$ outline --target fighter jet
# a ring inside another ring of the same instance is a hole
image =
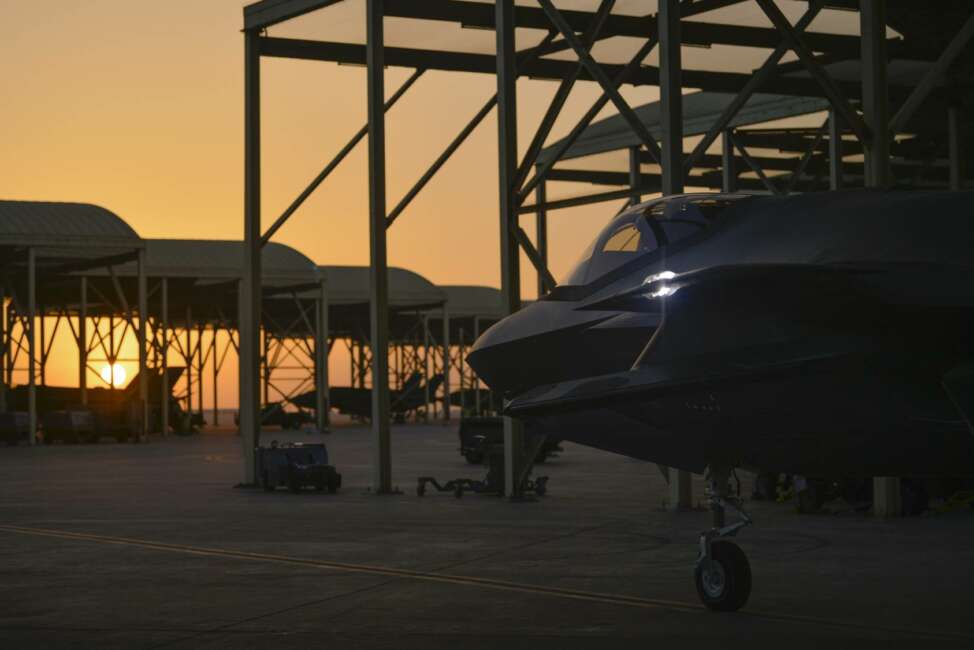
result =
[[[425,406],[427,392],[422,373],[415,372],[406,379],[401,390],[390,390],[390,410],[396,422],[403,422],[408,414]],[[365,388],[334,386],[329,389],[330,406],[343,414],[366,418],[371,417],[371,389]],[[289,401],[299,408],[314,410],[317,404],[316,391],[313,390],[291,398]],[[433,398],[443,381],[443,376],[439,373],[429,380],[429,396]]]
[[[611,220],[559,286],[542,299],[494,325],[479,338],[469,356],[469,364],[492,389],[504,393],[506,413],[525,422],[527,429],[691,472],[707,471],[715,526],[702,536],[695,578],[700,599],[713,610],[736,610],[745,604],[751,589],[751,571],[745,554],[727,538],[752,521],[726,487],[733,469],[770,469],[809,476],[971,476],[974,463],[974,192],[933,193],[861,190],[779,197],[732,194],[688,194],[650,201],[631,208]],[[723,513],[728,505],[739,512],[741,520],[725,526]]]

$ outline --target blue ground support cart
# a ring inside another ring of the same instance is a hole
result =
[[[306,488],[313,488],[320,491],[326,489],[331,493],[336,493],[341,485],[341,476],[329,462],[326,446],[322,443],[280,443],[274,440],[269,447],[257,447],[257,471],[262,487],[268,491],[272,491],[284,485],[294,493]]]

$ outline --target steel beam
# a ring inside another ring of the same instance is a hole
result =
[[[544,268],[548,268],[548,238],[546,200],[546,182],[540,182],[536,189],[536,201],[539,208],[536,214],[536,235],[535,239],[537,251],[540,261]],[[538,271],[537,286],[539,299],[544,296],[547,291],[542,273]],[[475,319],[474,341],[479,337],[479,321]],[[480,414],[479,401],[479,389],[477,395],[477,413]]]
[[[660,161],[662,172],[662,193],[668,195],[682,193],[684,188],[684,175],[682,165],[683,149],[682,77],[681,52],[681,32],[680,9],[678,0],[659,0],[658,26],[660,70],[660,124],[662,131],[662,141]]]
[[[36,251],[35,247],[28,247],[27,252],[27,314],[28,334],[27,338],[28,356],[28,441],[30,445],[35,445],[37,441],[38,418],[36,394],[36,343],[35,339],[36,299]]]
[[[854,131],[861,142],[868,143],[872,136],[870,130],[849,103],[836,83],[819,63],[800,35],[788,21],[773,0],[757,0],[763,11],[779,31],[803,64],[812,78],[818,82],[833,106]],[[885,47],[885,30],[877,38]]]
[[[734,148],[731,131],[724,129],[722,137],[722,154],[721,162],[722,184],[722,191],[727,192],[732,192],[736,191],[737,173],[736,175]]]
[[[139,327],[137,331],[139,378],[138,390],[139,398],[139,429],[136,439],[143,439],[147,438],[149,431],[148,392],[149,382],[147,364],[147,347],[148,325],[148,292],[147,287],[145,249],[138,250],[137,267],[137,298],[139,314]]]
[[[865,155],[866,187],[882,188],[888,185],[890,178],[889,153],[890,133],[887,82],[887,60],[885,44],[886,14],[886,0],[861,0],[860,11],[860,28],[862,43],[862,93],[864,118],[875,136],[871,142],[865,143]],[[900,480],[895,477],[874,477],[873,482],[873,513],[882,518],[900,516],[902,507],[900,496]]]
[[[887,58],[885,45],[886,15],[886,0],[862,0],[860,10],[862,49],[862,105],[864,119],[875,137],[871,142],[862,142],[865,147],[866,185],[870,187],[885,187],[890,183],[889,157],[890,153],[889,118],[889,103],[887,87]],[[841,114],[844,123],[848,123],[846,114]]]
[[[244,461],[243,483],[256,484],[255,462],[256,458],[255,448],[260,444],[260,398],[259,385],[260,369],[261,265],[261,192],[260,73],[259,36],[257,31],[247,31],[245,35],[245,166],[244,215],[244,265],[239,295],[240,308],[239,377],[239,422]]]
[[[629,185],[631,192],[629,204],[633,206],[638,205],[642,199],[642,195],[638,191],[641,184],[641,159],[639,147],[634,146],[629,148]],[[543,209],[544,201],[539,197],[537,203],[540,209]]]
[[[719,135],[725,132],[730,123],[755,92],[769,81],[774,75],[778,64],[789,49],[787,43],[779,42],[760,68],[746,81],[737,93],[733,101],[727,106],[711,128],[687,159],[685,165],[685,170],[688,174]],[[797,22],[794,28],[797,33],[804,33],[805,30],[817,16],[821,9],[821,3],[813,2]]]
[[[385,57],[386,65],[433,70],[496,74],[496,56],[458,51],[437,51],[412,48],[386,47]],[[261,55],[271,57],[332,62],[341,64],[360,65],[365,64],[366,54],[364,45],[273,37],[262,37],[260,41]],[[753,73],[723,72],[685,69],[683,73],[684,86],[719,92],[736,93],[752,79]],[[544,57],[521,66],[521,74],[526,77],[561,81],[575,72],[577,66],[576,62]],[[806,97],[826,97],[821,86],[813,79],[779,76],[762,87],[763,92]],[[627,84],[659,86],[660,72],[652,66],[641,66],[629,73]],[[616,64],[601,64],[601,69],[611,78],[621,73],[625,66]],[[858,91],[858,84],[841,81],[834,84],[846,94]],[[596,80],[587,69],[578,76],[583,80]]]
[[[974,14],[972,14],[951,40],[933,66],[925,74],[923,78],[893,117],[890,126],[891,133],[895,135],[903,130],[912,116],[933,90],[942,80],[948,69],[960,54],[964,52],[969,42],[974,35]]]
[[[161,280],[161,341],[161,359],[162,373],[160,403],[161,407],[161,436],[168,436],[170,423],[170,391],[168,367],[168,357],[170,332],[169,313],[168,279],[164,276]]]
[[[516,50],[514,23],[514,0],[496,0],[496,63],[498,118],[498,145],[499,177],[501,289],[504,312],[510,314],[520,309],[520,283],[519,252],[514,232],[518,228],[517,205],[517,191],[514,185],[517,172],[517,149]]]
[[[386,228],[390,227],[410,203],[430,181],[440,169],[478,126],[494,107],[497,103],[498,95],[494,94],[474,116],[413,186],[389,214],[386,220]]]
[[[532,178],[523,185],[518,196],[518,204],[523,203],[538,184],[545,179],[547,174],[581,135],[609,101],[608,95],[603,92],[599,99],[595,102],[572,129],[558,144],[555,153],[538,168]],[[642,61],[656,45],[656,37],[651,37],[641,47],[630,61],[622,69],[613,80],[616,87],[621,86],[640,65]]]
[[[81,405],[86,407],[88,403],[87,376],[88,358],[88,347],[87,324],[88,316],[87,277],[83,276],[80,279],[80,299],[78,323],[78,337],[79,341],[78,345],[79,355],[79,388]]]
[[[7,402],[6,366],[7,354],[6,354],[8,343],[6,327],[7,319],[7,292],[5,283],[0,278],[0,412],[7,412],[8,407]]]
[[[768,190],[773,194],[777,195],[781,193],[780,189],[777,186],[766,174],[761,166],[750,154],[746,148],[734,134],[731,134],[731,139],[742,158],[745,162],[759,178]]]
[[[442,338],[441,345],[443,376],[442,386],[443,392],[442,402],[444,423],[449,423],[451,418],[450,407],[450,394],[451,390],[450,373],[451,362],[450,359],[450,317],[448,307],[444,302],[442,309]]]
[[[325,433],[330,429],[329,368],[329,308],[327,278],[322,277],[317,302],[315,329],[316,380],[316,423],[320,433]]]
[[[370,341],[372,348],[372,414],[371,423],[373,442],[373,490],[379,494],[392,494],[388,349],[389,321],[387,248],[386,233],[386,174],[384,92],[384,0],[366,0],[367,81],[369,136],[368,152],[370,228]]]
[[[369,126],[367,123],[358,131],[310,183],[292,203],[275,221],[261,237],[261,244],[266,245],[274,235],[311,195],[320,185],[341,163],[356,146],[368,133]],[[421,68],[416,70],[384,104],[384,111],[388,112],[426,70]]]
[[[843,185],[843,160],[842,162],[843,148],[842,137],[843,131],[841,119],[835,110],[831,109],[829,113],[829,184],[830,190],[835,191],[842,189]]]
[[[563,37],[571,46],[577,56],[592,78],[596,80],[633,131],[640,139],[648,151],[662,163],[659,147],[647,128],[619,92],[617,87],[602,67],[591,55],[561,14],[554,6],[550,0],[538,0],[548,17],[561,33]],[[661,84],[665,73],[661,70]],[[679,17],[677,9],[676,21]]]
[[[341,0],[263,0],[244,7],[244,31],[258,31],[314,11],[335,3]]]

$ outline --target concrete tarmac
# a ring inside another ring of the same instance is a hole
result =
[[[856,514],[798,516],[790,504],[750,503],[756,524],[738,537],[752,564],[755,590],[744,612],[714,615],[699,606],[692,579],[698,533],[710,525],[707,511],[672,514],[661,509],[666,486],[654,465],[572,445],[537,471],[550,477],[548,496],[521,504],[490,496],[414,495],[418,475],[482,478],[484,468],[467,465],[457,452],[456,425],[400,425],[393,430],[395,482],[405,494],[380,497],[370,493],[370,437],[366,426],[342,426],[327,435],[267,432],[264,439],[326,441],[345,482],[340,494],[276,492],[233,488],[241,477],[239,438],[230,432],[153,440],[149,443],[0,448],[0,648],[533,648],[644,648],[663,640],[676,647],[785,644],[788,648],[903,643],[913,646],[973,647],[974,511],[881,522]]]

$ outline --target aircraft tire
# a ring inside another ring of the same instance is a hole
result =
[[[698,594],[704,605],[712,611],[737,611],[746,603],[750,595],[752,582],[749,562],[743,551],[734,543],[724,540],[716,540],[711,543],[710,567],[705,567],[705,562],[698,562],[695,572],[695,582]]]

